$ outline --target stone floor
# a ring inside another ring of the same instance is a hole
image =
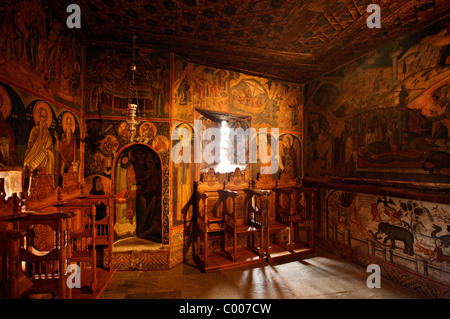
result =
[[[354,299],[420,299],[426,297],[382,277],[381,282],[381,288],[368,288],[366,284],[367,279],[370,274],[363,268],[319,249],[313,255],[282,262],[276,262],[207,273],[203,273],[193,265],[183,264],[176,266],[169,270],[159,271],[117,271],[114,277],[102,295],[101,299],[257,299]]]

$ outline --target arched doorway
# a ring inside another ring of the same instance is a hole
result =
[[[162,169],[161,160],[158,154],[146,144],[132,144],[119,151],[115,158],[113,168],[113,189],[116,196],[114,233],[115,235],[115,241],[128,238],[138,238],[158,243],[162,243],[162,221],[161,217],[162,207]]]

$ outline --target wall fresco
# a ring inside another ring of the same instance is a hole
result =
[[[278,178],[281,178],[284,173],[286,175],[293,179],[297,178],[300,179],[302,178],[302,152],[301,137],[299,138],[298,136],[290,134],[281,134],[279,140],[280,164],[280,170]]]
[[[71,167],[77,170],[79,166],[80,156],[79,148],[80,132],[79,119],[78,115],[42,100],[32,95],[2,83],[0,83],[0,129],[0,166],[1,170],[18,169],[23,169],[25,187],[28,187],[29,178],[38,170],[42,168],[51,176],[52,187],[62,186],[62,177]]]
[[[417,272],[417,265],[425,261],[429,270],[427,276],[442,282],[450,283],[450,268],[448,263],[450,252],[450,205],[431,203],[408,199],[357,193],[337,190],[338,191],[326,191],[326,214],[325,218],[329,234],[333,233],[332,225],[336,225],[336,234],[330,236],[348,245],[351,241],[351,247],[365,253],[370,253],[379,258],[387,258],[389,262]],[[346,230],[349,232],[349,238],[344,240]],[[387,254],[392,254],[388,258]]]
[[[199,113],[194,111],[197,108],[235,114],[243,114],[251,117],[251,127],[256,129],[263,128],[278,128],[284,143],[279,144],[280,148],[281,167],[274,173],[274,178],[279,178],[282,171],[296,177],[302,177],[301,159],[302,155],[303,109],[303,86],[296,84],[268,79],[191,63],[175,55],[174,64],[174,83],[173,118],[193,123],[193,121],[202,118]],[[257,178],[259,173],[264,174],[261,170],[262,164],[257,154],[257,163],[252,164],[252,178]],[[197,171],[205,171],[211,166],[203,163],[197,165]],[[203,118],[202,128],[212,127],[211,120]],[[234,128],[234,124],[230,122],[230,127]],[[245,129],[250,128],[244,122]],[[235,149],[232,153],[237,153]]]
[[[172,115],[174,119],[193,121],[193,113],[195,107],[206,109],[210,109],[227,112],[229,109],[228,101],[229,97],[229,81],[233,73],[229,71],[212,68],[190,63],[175,55],[174,70],[174,107]]]
[[[450,138],[448,133],[450,126],[450,108],[449,104],[450,72],[448,50],[450,35],[445,22],[440,22],[422,31],[399,40],[355,62],[340,68],[306,87],[305,142],[305,172],[311,177],[330,176],[350,176],[450,182]]]
[[[257,128],[261,127],[268,128],[274,127],[284,131],[301,132],[303,123],[303,86],[291,83],[271,80],[241,73],[204,66],[188,62],[175,55],[174,70],[174,103],[173,118],[188,121],[193,121],[193,108],[198,108],[226,112],[247,114],[252,116],[252,127]]]
[[[302,111],[303,101],[303,96],[302,86],[294,84],[266,79],[243,74],[239,74],[230,80],[230,100],[229,98],[230,111],[240,113],[248,114],[252,116],[252,126],[256,128],[278,128],[284,131],[294,131],[298,132],[302,131],[303,117]]]
[[[169,53],[140,48],[136,53],[136,62],[137,70],[134,77],[134,85],[130,67],[132,60],[132,54],[131,49],[107,49],[87,48],[86,106],[86,114],[126,116],[127,106],[130,100],[139,106],[139,116],[143,118],[168,118],[170,102],[170,62]]]
[[[188,146],[191,151],[191,163],[176,163],[172,161],[172,192],[173,216],[172,225],[177,226],[185,222],[190,222],[192,217],[192,206],[187,210],[183,208],[187,204],[193,193],[193,185],[195,179],[194,146],[194,131],[192,126],[188,124],[175,122],[173,125],[174,131],[179,133],[179,140],[174,140],[173,143],[180,143],[184,146]],[[181,148],[179,156],[183,156]],[[183,128],[187,129],[185,134],[184,135]]]
[[[21,0],[8,3],[8,5],[0,7],[0,69],[1,77],[13,84],[28,89],[37,95],[65,105],[76,110],[81,110],[83,80],[82,73],[84,49],[78,40],[68,33],[66,26],[62,24],[44,7],[40,1]]]

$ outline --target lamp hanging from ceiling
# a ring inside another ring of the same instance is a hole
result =
[[[128,127],[130,131],[131,140],[133,142],[136,131],[136,127],[139,123],[139,107],[138,90],[135,81],[135,73],[137,70],[135,59],[136,36],[132,36],[132,55],[131,72],[132,78],[129,93],[128,99],[127,114],[126,120]],[[133,89],[135,91],[136,97],[136,104],[133,103],[132,94]]]

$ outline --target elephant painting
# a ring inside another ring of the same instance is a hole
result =
[[[391,240],[391,245],[392,249],[395,249],[395,241],[398,240],[404,242],[404,253],[408,254],[412,256],[414,255],[413,247],[414,241],[414,237],[412,233],[408,230],[404,228],[400,227],[384,222],[380,222],[378,225],[378,230],[376,234],[375,233],[375,238],[382,239],[378,237],[379,232],[386,234],[383,243],[385,243],[389,240]]]

